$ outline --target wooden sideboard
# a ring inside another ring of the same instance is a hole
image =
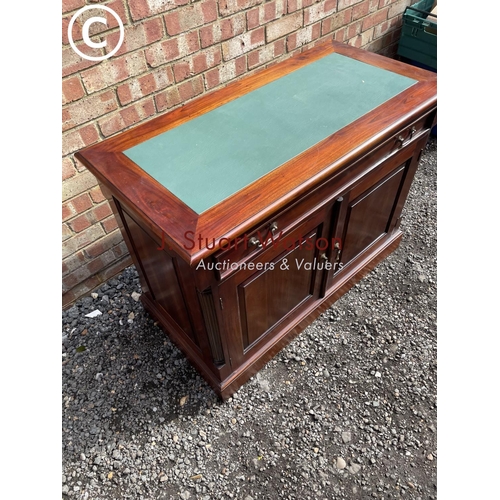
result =
[[[328,41],[201,97],[181,107],[77,153],[77,158],[96,176],[114,212],[140,277],[143,304],[222,399],[230,396],[280,350],[399,245],[402,234],[399,227],[401,213],[423,149],[436,118],[436,74],[339,43]]]

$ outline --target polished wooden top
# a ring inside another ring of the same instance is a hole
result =
[[[150,221],[150,229],[160,237],[165,237],[169,245],[187,262],[194,264],[214,251],[207,248],[186,249],[186,233],[200,235],[206,240],[236,237],[330,176],[334,172],[366,153],[375,145],[436,106],[436,74],[343,44],[328,41],[190,102],[183,106],[75,154],[120,201],[132,206]],[[229,110],[230,119],[225,123],[225,110]]]
[[[126,150],[124,154],[178,198],[199,214],[219,203],[367,113],[418,82],[412,79],[336,53],[332,53],[231,101]]]

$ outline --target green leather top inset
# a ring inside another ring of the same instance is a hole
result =
[[[125,151],[123,153],[196,212],[200,214],[347,125],[416,83],[414,80],[338,54],[333,53],[285,76]]]

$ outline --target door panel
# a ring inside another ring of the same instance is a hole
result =
[[[323,243],[330,229],[329,222],[332,218],[334,200],[321,207],[287,234],[286,239],[282,241],[277,241],[250,261],[244,260],[240,269],[219,286],[219,293],[224,305],[222,312],[225,334],[229,340],[231,352],[231,364],[233,369],[251,359],[259,351],[287,331],[292,324],[300,320],[309,309],[319,300],[325,261],[319,258],[321,251],[319,243]]]
[[[397,197],[403,177],[405,164],[396,170],[393,174],[349,203],[341,256],[342,263],[345,265],[353,259],[380,237],[388,232],[392,214],[397,201]]]
[[[311,243],[310,248],[301,245],[273,261],[274,268],[259,272],[249,278],[238,286],[238,295],[241,314],[241,325],[245,350],[290,313],[305,300],[314,294],[314,271],[310,265],[308,269],[304,269],[304,263],[313,263],[315,251],[314,247]],[[315,244],[316,240],[316,233],[314,232],[305,237]]]

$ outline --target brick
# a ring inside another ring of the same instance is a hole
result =
[[[95,207],[90,211],[89,215],[90,219],[94,222],[98,222],[111,215],[112,211],[110,206],[107,202],[103,202],[103,203]]]
[[[201,75],[183,83],[178,86],[179,95],[182,101],[182,103],[202,93],[203,91],[203,81]]]
[[[81,82],[80,78],[76,75],[62,81],[62,101],[63,105],[74,101],[79,99],[85,95],[85,91]]]
[[[71,11],[76,10],[84,6],[86,2],[84,1],[86,0],[63,0],[62,3],[62,12],[63,14]]]
[[[125,3],[131,3],[130,0],[114,0],[105,4],[109,7],[116,13],[121,20],[125,27],[128,23],[128,18],[127,9]],[[107,25],[110,29],[118,27],[118,22],[112,14],[107,12],[103,12],[103,14],[106,18],[107,22]]]
[[[291,13],[297,11],[297,10],[301,10],[312,5],[316,1],[312,0],[287,0],[287,13]]]
[[[223,59],[226,61],[233,59],[260,46],[264,45],[265,41],[265,33],[264,26],[255,30],[245,33],[227,41],[222,44]]]
[[[86,261],[86,259],[83,251],[79,251],[69,256],[63,260],[63,276],[69,273],[82,266]]]
[[[75,162],[76,168],[78,172],[82,172],[86,170],[87,169],[85,165],[78,160],[78,159],[73,156],[72,157],[73,161]],[[81,128],[80,130],[82,130]]]
[[[333,40],[337,41],[338,42],[344,43],[346,39],[347,35],[347,28],[342,27],[334,32],[333,35]]]
[[[111,249],[116,259],[121,258],[128,255],[129,253],[127,246],[126,246],[125,242],[121,242],[121,243],[115,246]]]
[[[163,25],[161,18],[154,18],[132,26],[125,28],[123,43],[117,52],[113,57],[117,57],[122,55],[144,47],[162,39],[165,35]],[[119,31],[110,34],[107,38],[108,44],[105,51],[108,53],[116,47],[119,41]]]
[[[159,93],[154,97],[157,110],[160,112],[178,105],[182,102],[179,92],[177,87],[173,87],[164,92]]]
[[[340,11],[348,7],[352,6],[361,2],[365,0],[338,0],[337,10]]]
[[[82,29],[85,22],[91,18],[97,16],[106,18],[106,24],[98,22],[92,23],[89,27],[89,36],[93,41],[98,42],[105,40],[107,44],[106,46],[107,52],[111,51],[116,45],[111,44],[108,38],[110,30],[115,30],[119,25],[117,19],[110,13],[102,9],[98,10],[88,10],[80,14],[75,20],[72,27],[72,38],[75,43],[83,40]],[[119,17],[125,26],[128,22],[124,5],[122,0],[116,0],[107,4]],[[62,38],[63,44],[69,44],[69,39],[68,30],[70,21],[74,14],[63,17],[62,22]],[[118,37],[116,37],[116,42],[118,41]],[[81,52],[87,53],[85,50]]]
[[[92,225],[92,223],[87,214],[83,214],[76,217],[69,222],[68,223],[69,227],[71,228],[73,232],[78,233],[86,229]]]
[[[171,67],[169,66],[164,66],[145,75],[133,79],[118,87],[117,92],[120,103],[123,105],[129,104],[129,103],[140,99],[165,88],[173,84],[174,80]]]
[[[186,56],[200,49],[198,35],[196,31],[191,33],[185,34],[179,36],[157,44],[147,48],[145,52],[148,64],[152,67],[156,67]]]
[[[172,36],[191,30],[196,27],[215,21],[217,18],[217,5],[215,0],[202,0],[202,1],[179,8],[174,11],[169,13],[164,16],[167,33]]]
[[[208,26],[204,26],[199,30],[201,42],[201,47],[205,48],[216,43],[227,40],[235,36],[242,34],[246,29],[245,13],[239,13],[229,18],[222,19]]]
[[[361,35],[356,35],[356,36],[348,40],[348,44],[354,47],[359,48],[361,47],[362,38]]]
[[[173,0],[134,0],[128,2],[129,7],[132,18],[134,21],[146,18],[169,11],[175,8],[179,5],[184,5],[190,2],[187,0],[183,0],[179,1]]]
[[[62,189],[62,197],[63,201],[68,200],[86,191],[97,184],[97,179],[88,171],[80,173],[63,182]]]
[[[95,259],[86,264],[87,269],[89,270],[92,275],[104,269],[109,265],[113,263],[117,259],[112,251],[113,250],[109,250],[104,253]]]
[[[387,42],[387,37],[383,36],[369,43],[366,47],[366,49],[372,52],[376,52],[377,53],[386,46]]]
[[[75,73],[92,66],[95,66],[101,62],[97,61],[92,61],[83,58],[74,51],[70,46],[62,49],[62,76],[64,77]],[[89,56],[99,57],[103,55],[102,49],[94,49],[89,47],[84,44],[76,44],[77,48],[83,53]]]
[[[62,207],[62,219],[63,221],[68,219],[74,215],[75,214],[71,211],[71,207],[67,204],[63,204]]]
[[[221,65],[217,68],[210,70],[205,73],[205,88],[208,90],[239,76],[246,71],[246,56],[245,55]]]
[[[63,124],[63,130],[67,130],[82,124],[93,120],[98,117],[117,109],[118,105],[114,91],[107,91],[100,94],[95,94],[89,97],[84,98],[74,103],[68,104],[63,111],[67,112],[67,116],[64,117]]]
[[[322,19],[331,15],[336,11],[337,1],[335,0],[326,0],[326,1],[315,4],[313,6],[309,7],[304,10],[304,26],[314,23]]]
[[[353,23],[347,27],[347,33],[346,35],[348,39],[351,39],[355,37],[361,33],[361,29],[362,21],[358,21],[358,22]]]
[[[221,16],[227,16],[244,10],[259,4],[263,3],[264,0],[219,0],[219,11]]]
[[[62,226],[62,241],[64,241],[71,237],[73,234],[73,233],[69,227],[68,226],[68,225],[63,223]]]
[[[130,105],[111,115],[98,120],[98,124],[101,131],[104,136],[107,137],[127,128],[155,114],[156,112],[153,98],[148,98],[144,100]]]
[[[292,34],[288,36],[287,41],[287,51],[289,52],[297,48],[307,44],[314,40],[319,39],[321,32],[321,21],[318,21],[316,24],[305,27]]]
[[[362,26],[362,31],[365,31],[369,29],[378,24],[380,24],[387,20],[388,9],[386,8],[368,16],[363,19]]]
[[[115,262],[111,265],[102,270],[99,274],[103,282],[108,280],[113,277],[120,272],[126,267],[130,266],[132,263],[131,257],[127,255],[127,256],[120,260]]]
[[[280,56],[284,53],[284,40],[282,40],[266,45],[248,54],[247,59],[248,69],[250,70],[267,63],[276,58]]]
[[[117,229],[94,242],[85,248],[83,252],[87,258],[91,259],[96,257],[115,246],[124,241],[119,230]]]
[[[93,242],[106,234],[100,224],[96,224],[91,226],[87,229],[75,235],[64,242],[63,243],[62,257],[65,258],[82,248]]]
[[[63,221],[82,213],[92,207],[92,202],[87,192],[86,192],[70,200],[62,205],[63,211]]]
[[[401,23],[401,18],[397,17],[390,20],[380,24],[374,27],[374,31],[373,40],[377,39],[383,36],[387,33],[392,31],[398,27]]]
[[[391,20],[391,21],[386,21],[374,27],[373,35],[373,39],[375,39],[380,38],[380,37],[385,35],[388,31],[390,31],[395,28],[391,27],[392,21],[398,21],[400,19],[396,17],[392,19]]]
[[[67,155],[92,144],[99,140],[99,136],[95,124],[90,124],[77,130],[67,132],[63,134],[63,156]]]
[[[212,47],[204,51],[195,54],[186,60],[174,65],[175,82],[180,82],[186,79],[203,72],[220,64],[222,57],[220,47]]]
[[[368,30],[361,33],[361,47],[363,47],[363,48],[373,40],[374,27],[373,29],[373,27]]]
[[[105,196],[103,194],[99,185],[90,190],[89,193],[92,200],[96,204],[106,200]]]
[[[393,17],[401,15],[404,11],[407,6],[411,5],[412,1],[410,0],[401,0],[397,2],[390,5],[388,12],[388,18],[393,18]]]
[[[62,179],[63,181],[73,176],[77,173],[74,163],[71,158],[67,157],[62,159]]]
[[[363,1],[365,2],[355,5],[352,9],[352,21],[357,20],[363,17],[367,16],[370,11],[370,2],[367,0]]]
[[[260,16],[260,11],[259,7],[256,7],[246,13],[247,25],[247,30],[251,30],[261,25]]]
[[[63,277],[62,282],[63,286],[63,290],[68,290],[70,289],[90,276],[91,274],[90,270],[86,266],[82,266]]]
[[[115,217],[112,215],[106,219],[101,222],[102,226],[104,229],[106,233],[110,233],[115,230],[118,226]]]
[[[279,18],[286,13],[286,4],[285,0],[274,0],[266,3],[247,12],[247,29],[250,30]]]
[[[296,30],[302,26],[302,22],[303,18],[302,12],[296,12],[296,13],[282,17],[281,19],[270,23],[271,24],[266,25],[266,38],[268,42],[274,40],[290,33]]]
[[[112,58],[102,62],[98,67],[87,70],[81,73],[82,79],[87,92],[92,93],[112,86],[120,82],[129,78],[145,72],[147,67],[143,52],[133,52],[135,53],[125,55],[118,58]]]
[[[335,14],[328,18],[322,21],[322,36],[336,30],[346,25],[350,22],[351,18],[351,9],[348,9],[336,14]]]
[[[286,49],[286,43],[285,39],[282,39],[275,42],[274,41],[275,53],[275,57],[277,58],[281,56],[285,53]]]
[[[68,309],[78,298],[82,297],[91,291],[99,286],[103,282],[99,276],[92,276],[80,283],[76,286],[69,289],[63,286],[63,294],[62,298],[63,308]]]
[[[75,217],[68,222],[69,227],[76,233],[79,233],[86,229],[92,225],[108,217],[112,214],[111,209],[108,203],[106,201],[100,205],[91,209],[82,214]]]

